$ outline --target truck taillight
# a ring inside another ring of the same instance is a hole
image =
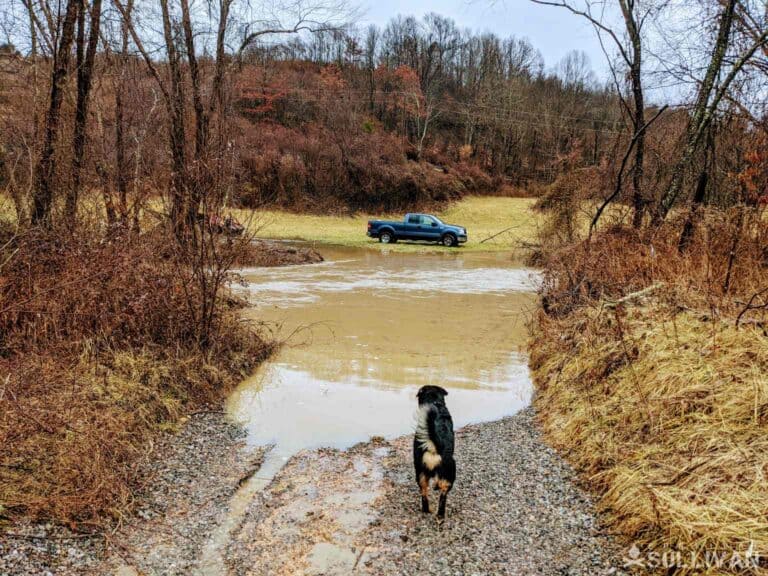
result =
[[[369,230],[372,226],[371,222],[368,222],[367,227]]]

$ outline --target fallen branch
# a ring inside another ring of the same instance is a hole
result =
[[[507,228],[482,240],[479,243],[481,244],[498,236],[514,228],[518,228],[520,226],[511,226]]]
[[[635,292],[626,295],[618,300],[612,301],[606,301],[604,304],[604,308],[609,309],[614,309],[630,301],[642,298],[648,295],[664,285],[661,283],[654,283],[654,284]]]

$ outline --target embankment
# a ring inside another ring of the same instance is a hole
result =
[[[572,462],[586,484],[593,489],[612,527],[623,536],[631,557],[643,568],[666,567],[682,574],[706,571],[767,574],[768,530],[768,339],[759,318],[738,314],[750,294],[765,276],[755,249],[738,254],[739,283],[723,291],[728,252],[711,249],[712,239],[697,252],[679,254],[676,245],[657,238],[651,247],[627,232],[616,231],[550,256],[543,294],[544,306],[532,323],[531,366],[537,390],[535,407],[547,439]]]
[[[239,303],[224,290],[207,305],[215,306],[215,338],[202,346],[195,330],[204,304],[195,276],[167,254],[166,238],[152,233],[103,240],[94,234],[80,237],[51,237],[30,233],[8,243],[13,247],[0,277],[0,332],[0,524],[11,524],[20,519],[54,521],[88,533],[122,520],[137,504],[135,495],[145,483],[136,464],[149,456],[158,433],[175,429],[188,413],[217,405],[229,391],[271,353],[275,345],[239,318]],[[244,259],[275,265],[318,260],[319,254],[301,249],[256,249]]]

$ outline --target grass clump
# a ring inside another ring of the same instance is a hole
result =
[[[572,317],[542,322],[537,332],[531,358],[538,392],[535,400],[548,438],[572,460],[591,486],[602,495],[601,502],[617,529],[646,548],[704,554],[768,550],[768,420],[768,340],[756,328],[738,329],[731,323],[706,319],[657,299],[619,312],[606,310],[597,303]]]

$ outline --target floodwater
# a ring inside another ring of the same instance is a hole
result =
[[[508,255],[465,253],[460,250],[415,254],[325,247],[320,250],[327,261],[319,264],[242,270],[242,290],[254,305],[249,312],[286,344],[233,392],[226,405],[229,416],[246,428],[251,446],[273,445],[260,469],[230,500],[225,521],[215,529],[203,551],[197,575],[218,576],[225,573],[223,556],[233,529],[241,523],[250,501],[269,484],[291,455],[303,449],[323,447],[346,448],[375,436],[391,438],[412,432],[415,424],[416,392],[424,384],[440,385],[450,391],[446,400],[456,427],[511,415],[530,403],[532,388],[525,353],[527,314],[533,309],[536,273],[510,260]],[[319,549],[311,561],[324,570],[339,560],[338,556]]]
[[[327,447],[345,448],[374,436],[394,437],[410,432],[414,425],[415,395],[420,385],[440,385],[449,391],[447,402],[457,427],[474,422],[497,419],[515,412],[530,402],[531,385],[524,351],[527,313],[532,309],[536,274],[512,262],[508,255],[463,253],[459,250],[417,254],[389,253],[359,249],[326,248],[321,251],[327,260],[322,264],[243,270],[244,287],[254,304],[253,316],[272,325],[286,345],[233,393],[228,402],[229,415],[247,428],[250,444],[272,444],[286,456],[304,448]]]

